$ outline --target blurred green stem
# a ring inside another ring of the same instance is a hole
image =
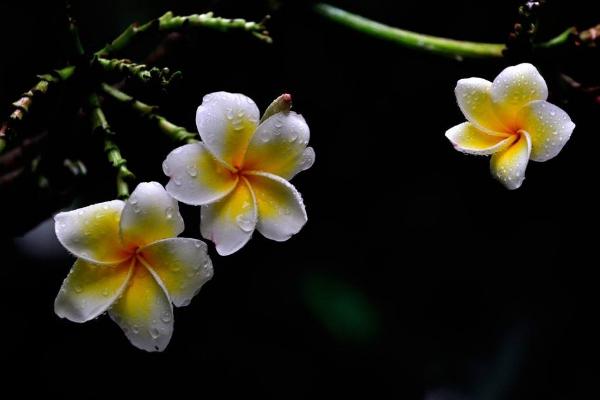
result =
[[[433,54],[457,58],[501,58],[506,47],[505,44],[462,41],[422,34],[389,26],[363,17],[324,3],[319,3],[314,6],[314,10],[319,14],[328,19],[339,24],[371,36],[396,43],[402,46]],[[575,32],[575,28],[569,28],[551,40],[533,46],[546,49],[559,47],[571,43]]]
[[[175,16],[169,11],[162,16],[140,26],[131,25],[113,41],[96,52],[96,56],[105,58],[123,50],[130,45],[133,39],[144,33],[151,32],[169,33],[186,29],[203,27],[223,31],[245,31],[270,44],[272,40],[265,28],[264,22],[255,22],[242,19],[231,19],[216,17],[211,12],[203,14],[195,14],[187,16]],[[51,84],[68,80],[75,75],[77,69],[74,65],[55,70],[51,73],[39,76],[39,82],[30,90],[22,95],[20,99],[13,103],[15,109],[10,116],[8,122],[0,128],[0,154],[5,150],[7,143],[7,134],[15,122],[20,122],[27,114],[33,100],[38,95],[44,95]],[[71,19],[69,28],[73,41],[73,52],[83,55],[83,48],[79,39],[75,25]],[[145,74],[138,70],[134,73],[140,73],[143,79]]]
[[[107,84],[102,84],[102,90],[114,100],[134,110],[142,117],[154,122],[159,130],[176,142],[185,142],[190,143],[196,141],[198,136],[196,133],[190,132],[183,127],[175,125],[162,116],[157,114],[158,107],[149,105],[137,100],[125,93]]]
[[[108,160],[117,171],[116,183],[117,187],[117,194],[119,198],[124,199],[129,198],[129,190],[128,181],[136,178],[135,175],[126,166],[127,161],[123,158],[119,148],[113,139],[115,135],[107,121],[104,113],[100,105],[99,99],[96,93],[92,93],[88,98],[88,102],[90,109],[90,116],[93,132],[101,134],[104,145],[104,150]]]
[[[106,57],[112,54],[119,52],[129,45],[133,39],[142,34],[154,31],[165,33],[181,30],[188,27],[198,28],[199,27],[205,27],[223,31],[236,30],[240,30],[249,32],[256,37],[268,43],[272,41],[262,22],[258,23],[241,19],[231,19],[216,17],[210,12],[203,14],[195,14],[187,16],[176,16],[170,11],[158,18],[150,21],[140,26],[133,24],[129,26],[126,30],[113,41],[95,53],[98,57]]]

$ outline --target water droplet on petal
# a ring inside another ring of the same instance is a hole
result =
[[[82,287],[78,285],[74,286],[74,291],[77,293],[81,293],[82,291]]]
[[[154,327],[150,329],[149,332],[152,338],[156,340],[160,335],[160,332],[158,328]]]
[[[198,175],[198,171],[196,167],[193,165],[191,164],[186,166],[186,170],[187,174],[191,176],[191,177],[195,177]]]
[[[168,323],[172,320],[172,316],[170,312],[165,310],[166,311],[163,311],[160,317],[161,321],[165,322],[163,323]]]
[[[170,220],[171,219],[173,218],[173,213],[174,211],[172,207],[167,207],[165,210],[165,214],[166,218]]]
[[[167,162],[167,160],[165,160],[162,165],[163,171],[165,175],[170,176],[171,170],[170,172],[170,168]]]
[[[139,328],[138,326],[134,324],[131,328],[131,329],[134,334],[138,334],[139,332]]]
[[[241,214],[236,217],[236,221],[241,230],[245,232],[250,232],[254,227],[253,221],[251,221],[245,214]]]

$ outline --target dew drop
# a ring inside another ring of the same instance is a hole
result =
[[[102,291],[102,295],[103,297],[107,297],[109,296],[109,292],[107,288],[104,288]]]
[[[158,328],[154,327],[150,329],[149,332],[152,338],[156,340],[160,335],[160,332]]]
[[[171,313],[168,311],[163,311],[163,312],[160,317],[161,321],[165,323],[169,323],[172,319]]]
[[[172,219],[173,217],[173,213],[174,211],[172,207],[167,207],[165,210],[165,215],[168,220]]]
[[[131,328],[132,332],[137,335],[139,332],[139,328],[138,326],[134,324]]]
[[[232,120],[233,118],[233,112],[232,108],[227,108],[226,113],[226,117],[228,120]]]
[[[193,165],[191,164],[186,166],[186,170],[187,174],[191,176],[191,177],[195,177],[198,175],[198,171],[196,167]]]
[[[166,160],[162,162],[163,173],[164,171],[165,175],[170,176],[171,171],[170,170],[169,166],[167,162],[167,160]]]
[[[176,178],[173,178],[173,181],[176,186],[181,186],[182,184],[180,180]]]
[[[74,288],[74,291],[77,293],[81,293],[82,291],[82,287],[78,285],[77,284]]]
[[[243,214],[241,214],[236,217],[237,226],[238,225],[242,231],[246,232],[250,232],[253,228],[253,222]]]

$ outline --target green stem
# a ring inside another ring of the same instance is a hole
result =
[[[487,43],[455,40],[418,33],[389,26],[363,17],[324,3],[319,3],[314,6],[316,12],[329,20],[374,37],[396,43],[402,46],[434,54],[458,58],[466,57],[473,58],[497,58],[502,56],[506,46],[498,43]],[[551,40],[534,46],[546,49],[559,47],[571,42],[574,28],[570,28]]]
[[[120,59],[113,59],[99,58],[95,57],[94,61],[105,73],[112,75],[117,75],[122,78],[123,76],[135,79],[144,84],[152,81],[156,82],[162,87],[167,87],[175,80],[181,78],[181,72],[176,70],[173,74],[168,68],[149,67],[144,64],[137,64],[128,60]]]
[[[90,107],[90,116],[93,132],[99,133],[102,137],[105,152],[108,160],[117,171],[116,183],[117,187],[117,194],[119,198],[124,199],[129,198],[129,190],[128,181],[135,179],[135,175],[127,168],[127,161],[123,158],[118,145],[112,140],[115,135],[107,121],[104,113],[100,105],[99,99],[96,93],[92,93],[87,100]]]
[[[133,39],[144,33],[153,31],[167,33],[182,30],[190,27],[195,28],[204,27],[224,31],[236,30],[249,32],[254,36],[268,43],[272,42],[263,22],[254,22],[241,19],[230,19],[218,17],[214,17],[213,13],[197,14],[186,16],[175,16],[169,11],[162,16],[140,26],[132,24],[113,41],[96,52],[96,56],[106,58],[125,49],[131,43]],[[35,97],[39,94],[45,94],[51,84],[68,80],[77,72],[75,66],[69,66],[64,68],[56,70],[51,73],[40,76],[40,81],[13,104],[15,109],[9,118],[9,123],[4,125],[0,129],[0,155],[6,147],[7,143],[6,135],[11,129],[12,123],[19,122],[24,119]],[[83,48],[78,36],[75,24],[70,20],[69,31],[73,39],[73,50],[77,53],[83,54]],[[171,78],[175,77],[177,73],[174,73]]]
[[[185,142],[189,143],[197,141],[198,134],[187,131],[185,128],[174,124],[169,121],[164,117],[156,113],[158,107],[149,105],[133,98],[127,94],[107,84],[102,84],[102,90],[114,100],[136,111],[140,116],[153,122],[160,131],[176,142]]]
[[[130,44],[132,40],[142,34],[150,32],[158,32],[167,33],[181,30],[188,27],[196,28],[201,27],[216,29],[221,31],[238,30],[249,32],[256,37],[268,43],[272,41],[262,22],[258,22],[247,21],[243,19],[230,19],[218,17],[214,17],[212,12],[201,14],[195,14],[187,16],[176,16],[170,11],[158,18],[150,21],[140,26],[133,24],[129,26],[126,30],[113,41],[95,53],[98,57],[105,57],[120,52]]]

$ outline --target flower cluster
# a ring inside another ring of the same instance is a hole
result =
[[[139,184],[127,201],[115,200],[57,214],[55,218],[55,232],[61,244],[77,258],[55,301],[55,313],[74,322],[86,322],[106,312],[120,327],[133,345],[146,351],[163,351],[171,339],[173,328],[173,306],[180,307],[187,305],[214,273],[204,241],[177,237],[184,229],[184,222],[179,212],[177,200],[191,205],[203,205],[201,216],[201,234],[216,244],[217,252],[222,255],[232,254],[246,244],[255,229],[268,238],[278,241],[286,240],[299,231],[308,220],[301,195],[288,181],[297,173],[310,167],[314,161],[314,150],[308,146],[309,130],[303,117],[291,111],[291,95],[282,95],[269,106],[259,123],[259,110],[252,100],[240,94],[218,92],[206,96],[198,109],[196,120],[202,142],[186,145],[174,150],[163,163],[164,173],[171,178],[166,188],[155,182]]]

